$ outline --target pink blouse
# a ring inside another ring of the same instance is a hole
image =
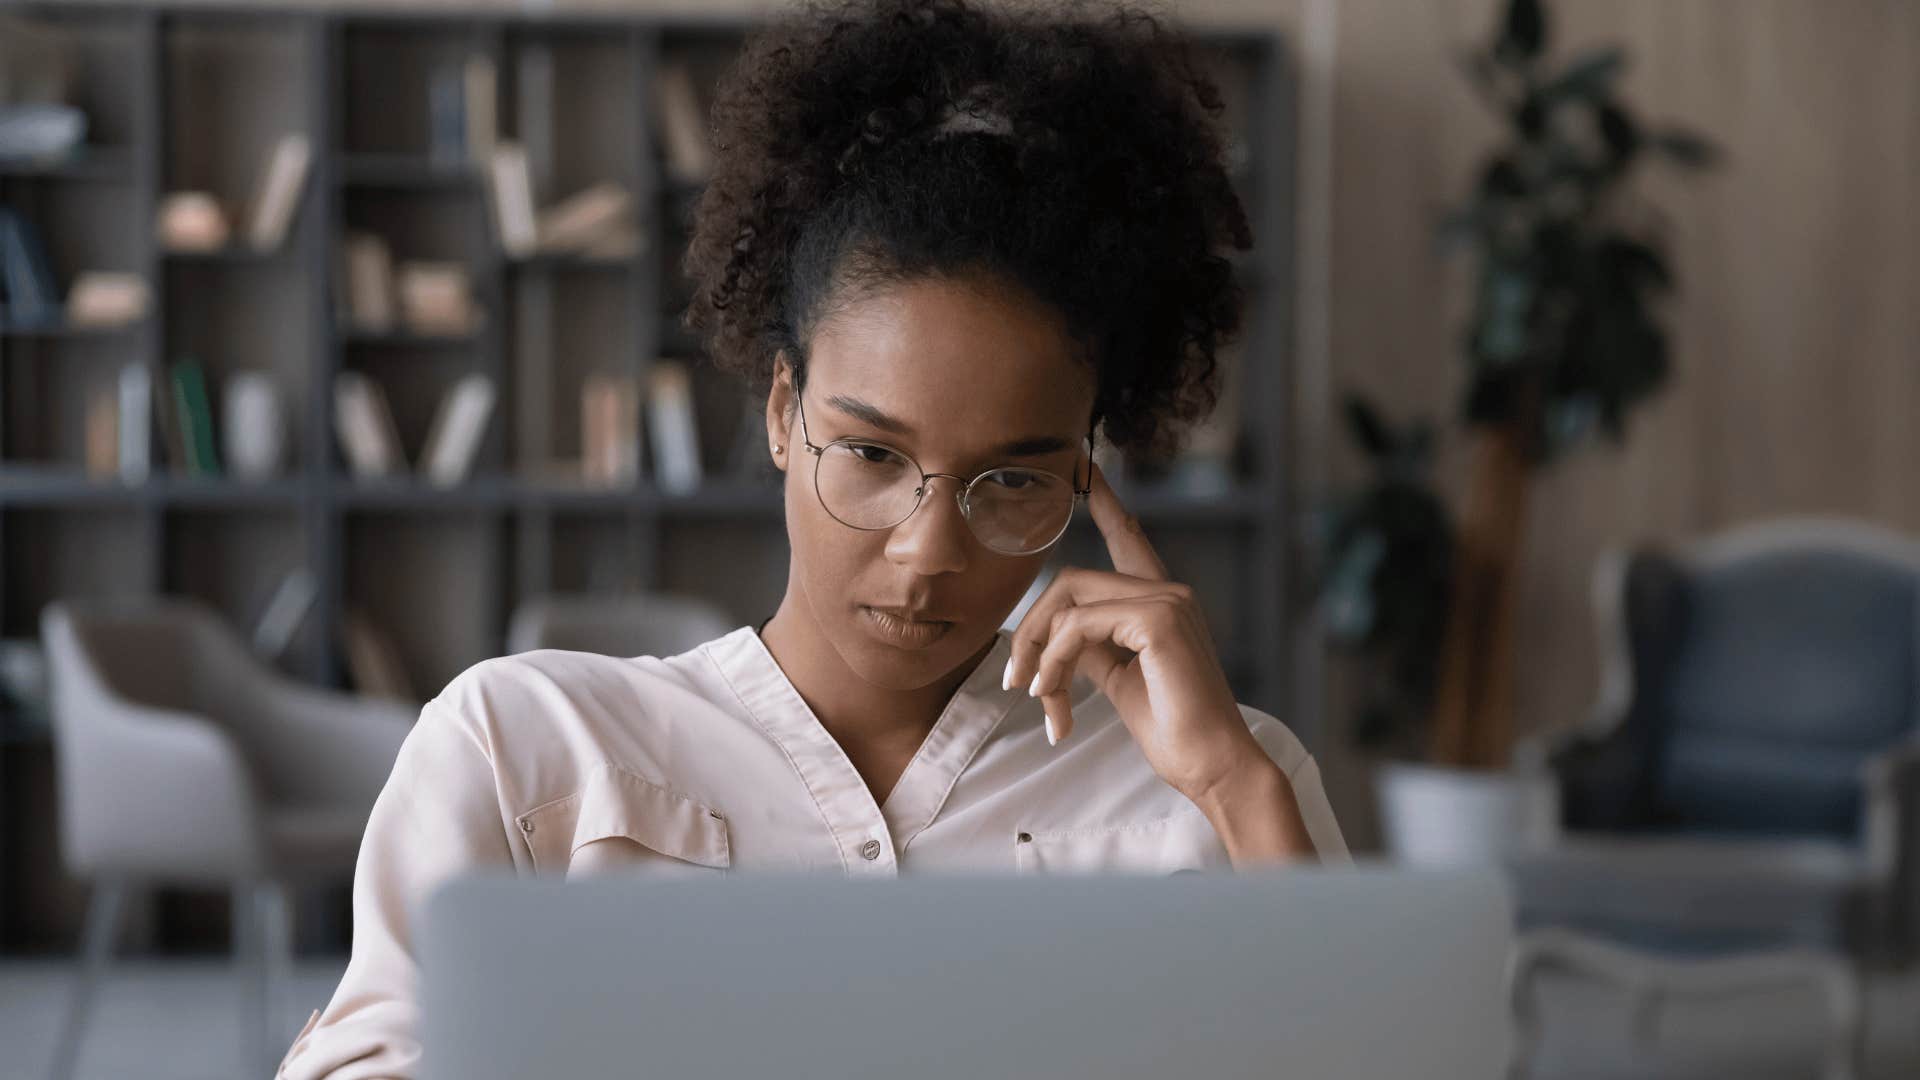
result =
[[[332,999],[310,1017],[276,1072],[281,1080],[413,1078],[419,1067],[413,913],[437,884],[472,866],[511,865],[518,873],[576,876],[613,870],[685,874],[807,870],[887,878],[905,872],[1169,872],[1229,867],[1226,851],[1203,813],[1153,773],[1109,702],[1084,679],[1074,683],[1074,732],[1056,748],[1046,743],[1041,706],[1022,687],[1000,688],[1010,640],[1005,630],[953,697],[882,804],[780,669],[752,626],[743,627],[676,656],[619,658],[574,651],[542,650],[483,661],[464,671],[423,707],[374,806],[360,848],[353,887],[354,929],[350,960]],[[1244,704],[1240,711],[1264,749],[1286,771],[1322,862],[1351,862],[1313,759],[1284,723]]]

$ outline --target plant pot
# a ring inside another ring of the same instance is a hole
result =
[[[1491,770],[1463,769],[1390,761],[1375,772],[1382,837],[1388,854],[1397,861],[1418,866],[1459,867],[1497,864],[1512,853],[1537,848],[1551,842],[1558,817],[1558,791],[1550,778],[1539,774]]]

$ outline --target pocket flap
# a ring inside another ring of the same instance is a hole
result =
[[[537,829],[551,840],[567,836],[567,856],[594,841],[617,837],[629,839],[659,854],[703,866],[725,870],[730,860],[726,826],[721,814],[704,804],[609,763],[595,770],[580,791],[532,810],[521,819],[530,833]],[[569,815],[572,819],[570,831],[566,826]]]

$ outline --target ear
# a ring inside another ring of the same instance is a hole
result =
[[[769,441],[768,452],[776,468],[785,471],[789,460],[794,456],[794,427],[792,419],[795,401],[791,367],[783,350],[776,355],[774,374],[767,401],[765,419]]]

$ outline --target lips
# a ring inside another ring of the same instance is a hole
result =
[[[933,613],[927,608],[896,607],[875,605],[864,605],[872,610],[889,615],[904,622],[947,623],[957,621]]]
[[[897,614],[898,609],[886,609],[863,605],[860,610],[868,624],[880,640],[897,647],[912,649],[923,648],[944,637],[955,625],[950,621],[909,620]]]

